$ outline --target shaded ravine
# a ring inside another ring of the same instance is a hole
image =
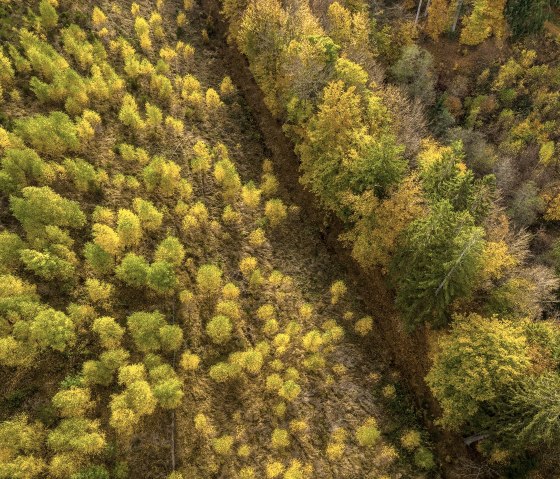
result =
[[[291,261],[279,262],[283,270],[290,274],[290,268],[285,266],[293,262],[303,264],[308,263],[310,254],[318,258],[324,258],[324,266],[330,270],[329,275],[333,278],[332,270],[338,271],[349,283],[349,292],[362,303],[375,320],[374,330],[375,337],[364,342],[355,337],[351,340],[357,343],[350,353],[357,355],[356,362],[365,365],[381,361],[386,365],[396,368],[405,381],[417,406],[422,412],[425,425],[432,437],[445,477],[455,477],[466,461],[477,461],[477,454],[465,446],[461,437],[443,431],[433,423],[440,413],[439,407],[423,380],[430,367],[430,351],[427,332],[420,329],[411,334],[405,332],[394,306],[394,297],[381,271],[366,273],[358,266],[338,238],[343,226],[336,218],[328,217],[317,205],[313,195],[299,184],[299,161],[294,152],[294,146],[283,132],[281,122],[274,118],[264,103],[262,92],[254,80],[247,61],[237,48],[227,41],[227,25],[220,13],[218,0],[202,0],[202,7],[205,12],[213,46],[218,49],[228,72],[247,104],[259,129],[282,187],[286,192],[289,201],[298,204],[301,209],[300,221],[303,229],[296,235],[288,232],[277,238],[272,238],[276,261],[286,257]],[[309,272],[310,276],[318,272],[316,267]]]

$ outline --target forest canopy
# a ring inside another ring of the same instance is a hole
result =
[[[489,474],[493,477],[552,477],[560,465],[560,328],[558,323],[560,187],[558,174],[560,130],[560,3],[556,0],[280,1],[108,0],[0,0],[0,372],[5,387],[0,394],[0,478],[122,479],[129,477],[268,479],[439,477]]]

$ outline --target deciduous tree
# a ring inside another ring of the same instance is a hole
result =
[[[24,187],[21,192],[23,197],[12,196],[10,199],[10,207],[14,216],[18,219],[28,234],[37,235],[41,233],[46,226],[51,225],[62,227],[79,228],[85,224],[85,215],[81,210],[77,202],[63,198],[48,187]]]
[[[520,325],[496,318],[485,318],[472,313],[469,317],[456,317],[449,335],[440,338],[438,352],[426,380],[434,395],[438,400],[443,410],[440,422],[444,427],[455,430],[466,424],[474,427],[487,425],[489,417],[503,406],[504,396],[509,388],[519,382],[526,374],[530,363],[527,341]]]

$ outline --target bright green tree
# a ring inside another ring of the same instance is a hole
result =
[[[185,255],[185,251],[184,247],[179,239],[173,236],[169,236],[162,241],[161,241],[156,250],[154,257],[155,261],[161,261],[166,262],[178,268],[183,262]]]
[[[107,274],[112,272],[114,268],[114,260],[112,255],[106,251],[100,246],[89,241],[84,247],[84,256],[88,265],[96,272],[100,274]]]
[[[560,391],[560,375],[556,372],[546,372],[540,375],[529,375],[522,381],[514,386],[511,390],[507,404],[498,414],[501,418],[498,431],[515,444],[523,445],[530,444],[536,446],[553,446],[556,450],[560,440],[560,402],[558,398],[558,391]]]
[[[121,108],[119,112],[119,120],[126,126],[132,128],[133,131],[138,132],[142,130],[145,126],[145,122],[142,119],[139,113],[138,108],[136,101],[132,95],[126,94],[123,100]]]
[[[160,156],[156,156],[152,160],[143,170],[143,177],[144,183],[148,192],[156,191],[165,196],[172,196],[179,187],[181,178],[181,167],[176,163]]]
[[[78,228],[84,225],[86,219],[77,202],[63,198],[48,187],[24,187],[21,192],[23,197],[12,196],[10,199],[10,207],[14,216],[18,219],[28,234],[40,234],[45,226],[52,225],[63,227]]]
[[[177,280],[174,268],[172,264],[166,261],[156,261],[148,268],[147,281],[148,286],[159,293],[166,294],[173,291],[177,284]]]
[[[183,342],[183,331],[179,325],[163,325],[159,330],[159,336],[162,350],[166,352],[171,352],[179,350]]]
[[[1,160],[2,169],[0,171],[0,190],[12,193],[32,183],[44,184],[50,169],[34,150],[27,148],[11,148],[6,150]]]
[[[75,125],[69,117],[64,112],[54,111],[47,116],[37,115],[16,121],[15,128],[16,133],[36,150],[40,153],[51,156],[59,156],[68,152],[76,152],[80,145]]]
[[[377,421],[373,418],[368,418],[362,425],[358,427],[355,434],[358,442],[361,446],[372,447],[379,441],[381,434],[377,426]]]
[[[20,260],[20,252],[25,246],[25,244],[21,238],[15,233],[3,231],[0,234],[0,273],[12,271],[17,268]]]
[[[463,161],[464,157],[462,142],[456,142],[447,147],[439,147],[435,144],[433,148],[427,148],[421,157],[420,177],[425,194],[430,201],[435,202],[442,200],[448,200],[456,211],[466,210],[480,223],[491,207],[494,196],[494,175],[488,175],[476,180],[473,171],[467,168]]]
[[[348,214],[343,199],[347,193],[360,194],[369,189],[375,191],[376,195],[382,197],[403,178],[407,163],[402,157],[402,148],[398,146],[388,129],[389,116],[387,111],[381,104],[378,98],[371,98],[369,105],[365,108],[364,101],[354,86],[346,87],[342,81],[329,83],[324,90],[318,112],[312,117],[306,130],[305,139],[296,148],[302,159],[302,182],[306,185],[317,195],[324,205],[345,220]]]
[[[73,264],[57,255],[46,251],[42,252],[30,249],[22,249],[20,252],[20,258],[26,269],[32,272],[38,276],[48,281],[57,280],[65,281],[70,279],[74,276],[75,268]]]
[[[159,229],[163,220],[163,215],[155,206],[152,202],[141,198],[135,198],[133,202],[133,208],[140,220],[142,228],[148,231],[155,231]]]
[[[153,392],[154,396],[160,405],[165,409],[176,409],[180,404],[184,395],[182,388],[182,382],[176,376],[156,382],[153,388]]]
[[[41,0],[39,7],[39,12],[40,14],[39,21],[41,25],[45,30],[50,30],[57,26],[58,20],[58,15],[55,8],[51,4],[48,0]]]
[[[151,313],[145,312],[137,312],[127,317],[127,326],[130,333],[138,350],[144,352],[157,351],[161,349],[160,332],[161,328],[167,325],[164,315],[157,311]]]
[[[530,362],[527,341],[521,326],[498,318],[484,318],[474,313],[469,316],[456,318],[449,334],[440,339],[438,351],[426,380],[432,392],[441,405],[443,412],[440,423],[448,429],[457,430],[466,424],[472,428],[488,426],[488,422],[504,405],[509,389],[526,376]]]
[[[116,276],[122,281],[131,286],[139,288],[146,285],[150,267],[144,257],[129,252],[123,259],[119,266],[115,269]]]
[[[44,348],[48,347],[61,352],[65,351],[67,347],[73,345],[76,339],[75,327],[72,321],[67,315],[62,312],[50,308],[39,312],[35,318],[31,322],[29,331],[31,340],[37,343],[39,347]]]

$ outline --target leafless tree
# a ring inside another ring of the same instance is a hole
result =
[[[490,465],[485,462],[476,462],[472,460],[468,459],[460,459],[458,468],[456,476],[459,478],[472,479],[491,479],[499,477],[499,473],[493,469],[492,469]]]

